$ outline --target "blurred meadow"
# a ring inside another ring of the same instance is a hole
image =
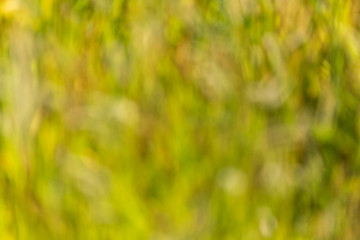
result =
[[[209,239],[350,240],[360,238],[360,1],[353,0],[98,0],[0,0],[0,240],[81,239],[148,239],[152,240]]]

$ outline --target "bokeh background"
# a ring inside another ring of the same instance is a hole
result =
[[[161,240],[184,239],[293,239],[297,240],[330,239],[352,240],[360,238],[360,104],[360,5],[356,0],[105,0],[0,0],[0,238],[5,240],[16,239],[157,239]]]

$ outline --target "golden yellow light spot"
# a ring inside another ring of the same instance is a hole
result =
[[[18,1],[14,0],[2,0],[4,1],[0,1],[0,15],[5,16],[9,16],[11,15],[18,10],[20,5]]]

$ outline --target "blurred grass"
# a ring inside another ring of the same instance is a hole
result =
[[[360,104],[360,61],[359,2],[354,0],[187,0],[171,1],[149,0],[0,0],[0,239],[284,239],[358,239],[360,235],[359,223],[360,205]]]

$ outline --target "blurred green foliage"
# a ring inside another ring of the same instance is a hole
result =
[[[358,239],[360,235],[360,104],[360,3],[355,0],[183,0],[176,1],[140,0],[0,0],[0,239],[250,239],[296,239]]]

